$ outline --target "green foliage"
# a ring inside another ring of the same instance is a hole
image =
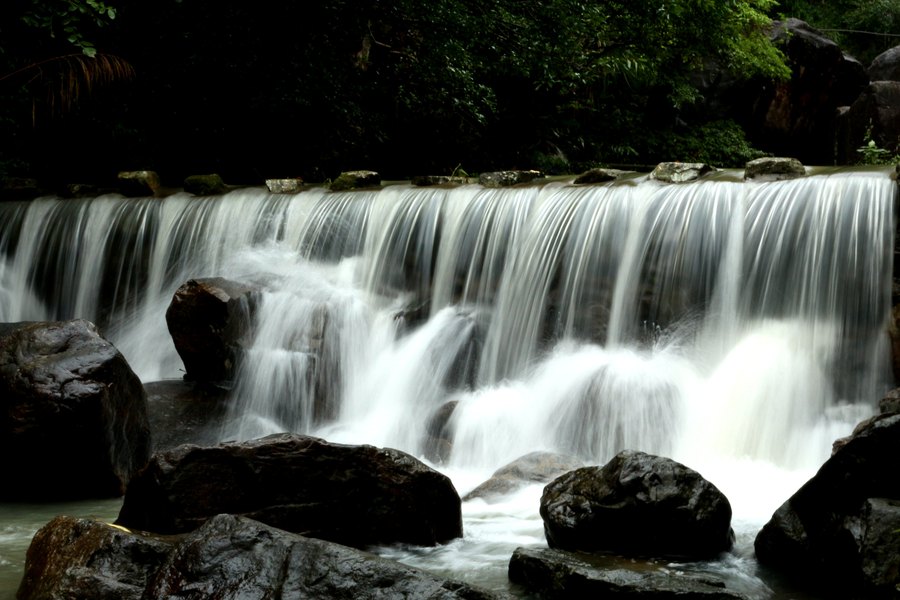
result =
[[[668,160],[678,160],[684,162],[701,162],[715,166],[736,168],[743,167],[748,161],[765,156],[765,153],[754,148],[749,144],[742,129],[732,120],[720,120],[704,124],[694,128],[680,131],[660,132],[648,137],[649,146],[645,152],[649,156],[655,157],[657,161]]]
[[[39,35],[45,35],[53,39],[62,39],[88,57],[96,57],[97,49],[89,38],[90,32],[107,26],[116,16],[116,9],[109,4],[95,0],[33,0],[24,3],[18,20]]]
[[[872,125],[870,122],[865,134],[862,147],[857,148],[857,153],[861,156],[857,164],[866,165],[887,165],[900,164],[900,153],[879,146],[873,136]]]
[[[91,136],[121,168],[156,168],[179,184],[188,173],[218,172],[235,183],[292,173],[317,181],[349,168],[373,168],[392,178],[451,171],[462,159],[476,172],[492,168],[539,168],[551,174],[596,161],[637,161],[680,144],[694,153],[714,148],[722,157],[747,153],[731,136],[735,129],[709,130],[698,142],[695,71],[711,62],[726,66],[734,78],[788,76],[783,56],[768,41],[764,29],[775,0],[660,0],[652,3],[629,0],[397,0],[360,3],[349,0],[312,0],[272,4],[211,0],[106,1],[90,0],[9,0],[0,3],[0,15],[10,15],[14,36],[0,38],[0,49],[13,59],[0,66],[0,75],[52,57],[66,57],[73,71],[88,63],[70,60],[73,47],[87,58],[98,46],[134,65],[140,76],[91,113],[82,105],[78,131],[104,132]],[[47,132],[47,138],[77,133],[73,130]],[[43,63],[45,87],[54,63]],[[60,160],[35,150],[38,161]],[[691,122],[676,133],[674,123]]]

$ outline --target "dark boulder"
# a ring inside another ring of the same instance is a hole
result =
[[[868,68],[868,74],[871,81],[900,81],[900,46],[895,46],[876,56]]]
[[[780,507],[757,535],[755,549],[759,562],[792,578],[807,588],[849,598],[895,598],[900,580],[900,537],[896,533],[900,528],[900,479],[897,475],[896,461],[900,453],[900,414],[881,414],[862,424],[846,442],[840,445],[814,476]]]
[[[99,521],[60,516],[48,523],[36,533],[27,551],[24,575],[16,596],[18,600],[53,600],[76,599],[107,600],[140,600],[150,576],[162,566],[171,549],[171,542],[133,533]]]
[[[511,170],[507,171],[499,171],[482,173],[479,177],[479,182],[482,186],[491,188],[504,187],[528,183],[545,176],[542,172],[535,170]]]
[[[540,513],[544,521],[545,534],[550,547],[568,550],[611,552],[632,556],[675,557],[685,559],[699,559],[713,557],[731,548],[734,536],[730,527],[731,507],[724,495],[701,475],[685,466],[669,459],[633,451],[622,451],[603,467],[584,467],[565,474],[546,485],[540,504]]]
[[[134,473],[148,461],[151,445],[145,394],[140,381],[119,351],[98,333],[93,324],[83,320],[74,321],[3,324],[0,329],[0,452],[4,457],[2,499],[48,500],[120,496]]]
[[[780,157],[764,157],[752,160],[746,163],[745,168],[744,179],[783,180],[806,176],[806,172],[802,163],[798,160],[794,158]]]
[[[376,187],[381,185],[381,177],[379,173],[372,171],[361,170],[359,171],[351,171],[343,172],[331,183],[330,188],[333,191],[341,191],[355,189]]]
[[[693,181],[698,179],[704,175],[715,170],[710,166],[702,163],[663,162],[657,165],[650,174],[648,178],[668,183],[679,183]]]
[[[252,330],[255,288],[222,278],[190,279],[176,291],[166,313],[167,325],[177,351],[185,366],[185,379],[204,382],[218,382],[229,381],[233,378],[244,350],[249,346]]]
[[[153,451],[167,450],[183,444],[213,445],[221,439],[221,433],[228,411],[227,393],[219,388],[178,380],[165,380],[143,384],[147,398],[148,413],[153,443]]]
[[[774,22],[770,38],[785,54],[792,73],[790,80],[758,86],[758,91],[745,94],[744,101],[751,115],[745,124],[752,143],[783,156],[794,156],[808,164],[833,164],[837,107],[851,104],[870,81],[862,64],[843,53],[839,46],[819,31],[797,18]]]
[[[276,599],[313,598],[342,600],[400,598],[487,600],[508,597],[481,590],[460,582],[446,580],[417,569],[355,549],[282,531],[247,518],[222,514],[213,517],[195,532],[181,536],[161,536],[129,531],[92,520],[58,517],[42,528],[35,537],[28,551],[24,578],[18,593],[19,600],[61,600],[89,598],[93,600],[149,600],[229,598]]]
[[[516,548],[509,565],[509,579],[528,593],[544,600],[565,600],[573,598],[625,598],[727,600],[746,598],[741,594],[728,588],[725,582],[711,574],[693,573],[671,568],[657,562],[639,561],[608,555],[591,555],[550,549],[528,548]]]
[[[197,196],[204,196],[221,195],[229,191],[229,187],[225,183],[220,175],[215,173],[203,175],[192,175],[187,177],[184,181],[184,191]]]
[[[489,501],[494,498],[511,493],[532,483],[545,483],[565,473],[584,466],[582,461],[574,457],[556,453],[538,451],[527,454],[496,470],[489,479],[475,488],[464,497],[464,501],[479,498]]]
[[[879,402],[879,412],[885,414],[900,413],[900,388],[896,388],[886,393],[884,397]]]
[[[900,151],[900,81],[875,81],[868,85],[843,115],[837,143],[840,160],[853,165],[863,159],[863,154],[858,150],[870,142],[885,152],[885,159]]]
[[[161,186],[159,177],[157,173],[153,171],[124,171],[118,173],[117,179],[120,190],[123,195],[130,197],[144,197],[155,196],[159,191]]]
[[[316,598],[336,600],[380,599],[384,598],[488,600],[497,596],[462,583],[442,579],[413,568],[354,549],[281,531],[249,519],[228,515],[217,515],[180,543],[146,589],[144,600],[163,600],[180,596],[184,589],[215,590],[216,597],[235,598]]]
[[[240,514],[286,530],[358,547],[395,543],[434,545],[462,536],[460,497],[448,478],[401,451],[367,446],[352,446],[329,443],[321,439],[292,434],[279,434],[243,443],[227,443],[212,447],[183,446],[157,454],[129,485],[117,523],[127,527],[162,533],[186,532],[195,529],[212,516],[221,513]]]

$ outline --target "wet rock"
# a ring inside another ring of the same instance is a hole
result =
[[[131,197],[146,197],[156,195],[160,188],[160,179],[156,172],[152,171],[124,171],[118,173],[117,177],[121,193],[126,196]]]
[[[280,598],[319,598],[333,600],[408,598],[487,600],[496,596],[463,583],[444,580],[411,567],[343,546],[284,532],[249,519],[228,515],[217,515],[180,543],[146,589],[144,600],[162,600],[179,596],[183,590],[215,590],[216,597],[235,598],[269,598],[276,589]]]
[[[31,200],[47,193],[36,179],[20,177],[4,177],[0,179],[0,201]]]
[[[265,180],[266,187],[270,193],[276,194],[296,194],[303,190],[303,180],[300,178],[283,178],[281,179],[269,179]]]
[[[171,550],[171,542],[132,533],[117,527],[94,520],[60,516],[50,521],[36,533],[27,551],[24,576],[17,593],[18,600],[38,600],[80,598],[95,600],[140,600],[150,576],[160,568]]]
[[[729,502],[717,488],[692,469],[669,459],[633,451],[623,451],[602,467],[584,467],[565,474],[546,485],[540,504],[540,513],[544,521],[545,534],[550,547],[569,550],[611,552],[632,556],[675,557],[685,559],[699,559],[713,557],[731,548],[734,536],[730,527],[731,509]]]
[[[192,175],[187,177],[184,181],[184,191],[197,196],[204,196],[221,195],[227,192],[229,189],[219,174],[208,174],[204,175]]]
[[[182,444],[213,445],[219,441],[228,410],[226,390],[212,386],[206,386],[180,380],[164,380],[144,384],[147,399],[148,413],[154,452],[170,449]]]
[[[595,168],[584,172],[574,180],[574,184],[593,184],[613,181],[617,179],[628,172],[623,170],[602,168]]]
[[[120,496],[134,473],[148,461],[151,445],[145,394],[141,383],[119,351],[100,335],[93,324],[83,320],[74,321],[3,324],[0,329],[0,453],[5,457],[1,498],[6,499],[53,500]]]
[[[900,45],[889,49],[875,57],[868,69],[868,74],[871,81],[900,81]]]
[[[398,450],[335,444],[316,438],[290,434],[280,434],[242,443],[227,443],[212,447],[182,446],[157,454],[129,485],[117,523],[127,527],[163,533],[191,531],[216,514],[229,513],[246,516],[282,529],[358,547],[380,544],[403,543],[432,546],[462,536],[460,499],[449,479],[412,457]]]
[[[755,550],[760,563],[781,572],[806,588],[838,597],[894,598],[900,582],[900,543],[898,513],[900,494],[900,480],[897,476],[896,458],[900,453],[900,414],[883,414],[861,424],[849,440],[839,447],[814,476],[777,510],[755,539]]]
[[[482,186],[492,188],[513,186],[514,185],[528,183],[545,176],[542,172],[535,170],[510,170],[482,173],[479,177],[479,182]]]
[[[713,167],[702,163],[663,162],[658,164],[650,174],[648,178],[667,183],[682,183],[696,180],[706,174],[714,171]]]
[[[184,364],[186,372],[185,379],[206,382],[216,382],[229,381],[233,378],[242,355],[250,342],[255,289],[247,285],[221,278],[190,279],[176,291],[166,313],[166,321],[176,349]]]
[[[411,181],[413,185],[421,187],[444,185],[457,185],[469,183],[468,177],[453,176],[421,175],[419,176],[413,177]]]
[[[509,580],[523,587],[526,592],[544,600],[578,598],[669,598],[724,600],[732,600],[746,597],[736,591],[727,589],[725,582],[710,574],[685,572],[657,562],[628,560],[616,556],[579,554],[551,549],[529,548],[516,548],[509,565]]]
[[[463,501],[481,498],[488,501],[499,496],[505,495],[534,483],[545,483],[565,473],[584,466],[583,462],[575,457],[549,452],[538,451],[527,454],[496,470],[489,479],[464,496]]]
[[[448,459],[452,451],[453,433],[450,420],[458,404],[458,400],[451,400],[441,405],[431,416],[426,425],[426,438],[424,446],[424,456],[433,463],[442,463]]]
[[[879,403],[879,412],[883,414],[887,414],[900,413],[900,388],[896,388],[886,393],[884,398],[881,399]]]
[[[891,365],[895,383],[900,383],[900,304],[897,304],[892,307],[888,324],[888,331],[891,347]]]
[[[361,170],[359,171],[352,171],[342,172],[332,183],[330,187],[331,191],[341,191],[353,189],[376,187],[381,184],[381,177],[379,173],[372,171]]]
[[[746,163],[745,168],[744,179],[752,179],[759,178],[769,180],[778,180],[791,179],[805,176],[806,172],[802,163],[798,160],[794,158],[782,157],[764,157],[752,160]]]
[[[222,514],[213,517],[195,532],[182,536],[158,536],[128,531],[91,520],[57,517],[38,532],[28,551],[25,575],[17,597],[21,600],[88,598],[95,600],[168,600],[172,598],[314,598],[343,600],[401,598],[488,600],[508,597],[484,591],[464,583],[443,579],[417,569],[351,548],[282,531],[247,518]]]

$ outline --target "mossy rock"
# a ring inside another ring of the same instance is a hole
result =
[[[376,187],[381,184],[381,178],[380,174],[374,171],[369,171],[362,170],[358,171],[352,171],[342,172],[332,183],[330,187],[331,191],[341,191],[354,189]]]
[[[746,163],[744,179],[749,179],[760,178],[770,180],[776,180],[791,179],[806,176],[805,166],[796,158],[780,157],[762,157]]]
[[[129,197],[138,197],[155,196],[161,187],[159,175],[153,171],[124,171],[118,173],[117,179],[122,194]]]
[[[207,174],[205,175],[192,175],[187,177],[184,181],[184,190],[196,196],[203,196],[222,195],[228,191],[228,187],[219,174]]]

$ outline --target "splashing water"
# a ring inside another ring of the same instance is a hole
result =
[[[889,305],[895,183],[883,172],[846,172],[781,182],[750,183],[722,180],[665,186],[644,179],[592,187],[557,183],[515,189],[389,187],[382,191],[331,193],[316,189],[291,197],[245,188],[217,198],[126,199],[112,195],[90,200],[44,199],[0,205],[0,315],[5,321],[83,317],[99,323],[145,381],[179,376],[180,363],[168,335],[163,315],[174,290],[189,278],[221,275],[259,288],[254,337],[234,384],[231,414],[222,439],[245,439],[284,430],[316,434],[334,441],[392,446],[437,462],[465,494],[502,464],[534,450],[558,451],[601,465],[625,447],[668,456],[699,470],[732,500],[739,548],[717,567],[738,579],[753,598],[772,594],[754,575],[749,548],[758,526],[827,458],[831,442],[869,414],[889,381],[885,332]],[[530,486],[491,505],[479,499],[465,502],[466,538],[433,550],[382,549],[385,554],[502,589],[506,564],[513,546],[544,543],[537,508],[540,486]],[[444,452],[430,452],[440,428]]]

